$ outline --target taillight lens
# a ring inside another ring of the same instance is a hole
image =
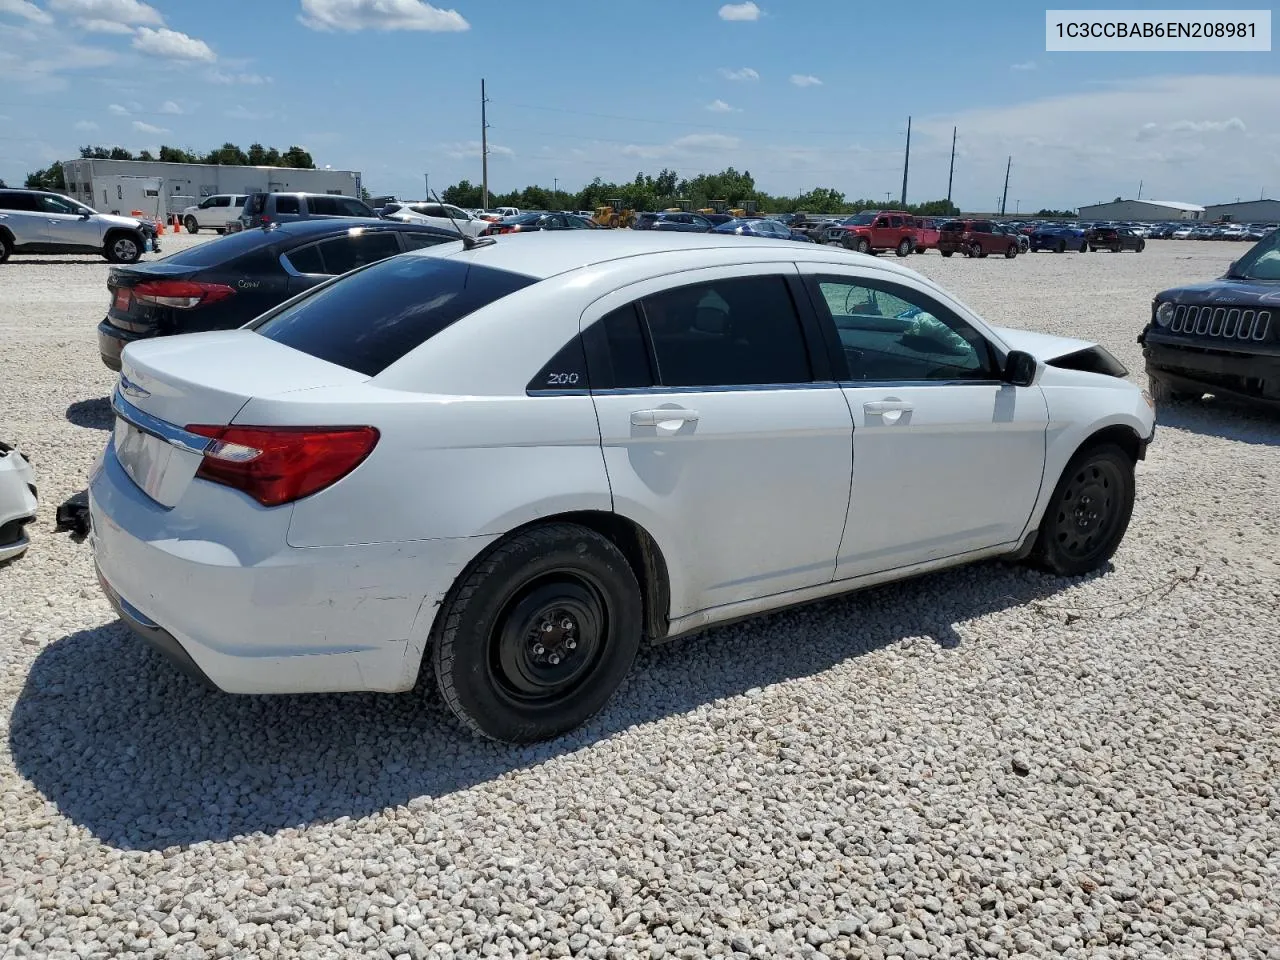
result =
[[[113,303],[114,309],[123,313],[127,313],[131,304],[131,294],[129,288],[118,288],[114,294]]]
[[[152,280],[143,282],[132,288],[133,297],[138,302],[180,309],[189,309],[214,303],[234,295],[236,290],[228,285],[184,280]]]
[[[312,495],[332,485],[355,469],[373,451],[380,434],[374,427],[284,427],[187,425],[186,430],[211,439],[195,476],[240,490],[267,507],[284,504]]]

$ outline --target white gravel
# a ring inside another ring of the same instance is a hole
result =
[[[460,734],[431,690],[407,695],[241,699],[202,691],[125,633],[98,592],[87,547],[52,531],[56,505],[80,488],[105,435],[110,374],[97,359],[94,329],[107,303],[101,259],[17,257],[0,272],[0,434],[32,455],[43,501],[30,554],[0,571],[0,956],[97,957],[690,957],[1280,957],[1280,543],[1279,421],[1217,403],[1167,412],[1138,478],[1139,499],[1128,538],[1108,574],[1074,582],[989,563],[723,629],[646,654],[614,703],[585,730],[547,746],[511,750]],[[1220,273],[1238,245],[1153,241],[1144,254],[1028,255],[1015,260],[911,259],[995,322],[1097,339],[1140,372],[1136,335],[1159,288]]]

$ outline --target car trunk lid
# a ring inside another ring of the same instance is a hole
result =
[[[228,425],[251,398],[278,395],[306,389],[365,382],[370,378],[242,329],[151,340],[130,345],[123,353],[121,379],[113,397],[115,453],[125,471],[148,496],[165,506],[176,505],[200,466],[209,439],[186,429],[189,425]]]
[[[137,333],[150,333],[166,329],[172,324],[172,307],[142,301],[133,295],[136,287],[147,282],[190,279],[198,270],[194,267],[156,262],[137,266],[112,268],[108,276],[107,286],[110,297],[107,318],[112,325]]]

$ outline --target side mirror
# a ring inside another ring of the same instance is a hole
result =
[[[81,212],[80,218],[83,220],[87,220],[91,218],[92,214],[88,210]]]
[[[1014,386],[1030,386],[1034,381],[1037,369],[1037,361],[1031,354],[1018,350],[1013,350],[1006,357],[1002,378],[1004,382]]]

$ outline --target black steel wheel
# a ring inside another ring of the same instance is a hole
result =
[[[1120,544],[1130,521],[1134,499],[1134,463],[1121,447],[1108,443],[1094,446],[1078,453],[1067,466],[1045,511],[1033,556],[1037,565],[1063,576],[1076,576],[1098,569],[1110,559]]]
[[[504,742],[530,742],[549,739],[582,724],[606,703],[631,667],[641,639],[642,607],[638,582],[624,555],[609,539],[577,524],[555,523],[513,534],[482,555],[457,581],[437,618],[432,637],[433,663],[442,697],[457,717],[477,734]]]

